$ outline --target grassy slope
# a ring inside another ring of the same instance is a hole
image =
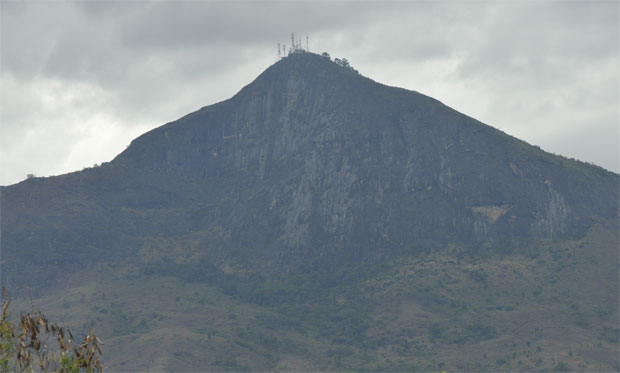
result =
[[[34,308],[45,310],[51,318],[83,332],[93,327],[105,341],[104,362],[108,370],[174,370],[193,371],[216,370],[440,370],[546,370],[612,371],[618,369],[618,230],[598,226],[580,241],[557,244],[544,243],[501,255],[454,247],[431,253],[400,257],[390,262],[267,278],[220,268],[211,276],[199,278],[192,275],[194,267],[180,268],[176,276],[157,274],[127,266],[105,267],[74,277],[66,288],[32,301]],[[16,308],[30,309],[29,301],[18,300]]]

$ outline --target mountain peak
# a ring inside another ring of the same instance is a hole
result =
[[[208,106],[140,136],[111,163],[64,176],[32,179],[2,189],[2,285],[47,295],[62,313],[97,320],[97,326],[114,338],[108,358],[111,370],[441,370],[443,361],[459,361],[454,370],[491,370],[490,362],[507,355],[502,343],[512,337],[514,354],[531,362],[551,356],[597,354],[609,365],[570,365],[592,370],[617,368],[618,175],[542,151],[460,113],[425,95],[376,83],[343,66],[315,54],[295,53],[274,64],[231,99]],[[580,337],[571,347],[557,347],[558,331]],[[179,334],[169,345],[188,352],[162,351],[161,336]],[[415,356],[433,361],[428,366],[401,365]],[[154,365],[142,344],[171,365]],[[536,344],[544,346],[544,355],[529,355],[532,334]],[[290,366],[294,361],[319,361],[325,355],[331,363]],[[603,341],[608,347],[604,355],[589,348]],[[66,292],[46,291],[48,287],[72,286]],[[533,365],[511,364],[510,368],[532,370]],[[95,322],[76,318],[89,331]],[[383,365],[392,350],[396,365]],[[515,320],[534,320],[526,330]],[[549,370],[552,366],[536,362],[536,368]],[[153,334],[142,334],[147,326],[155,328]],[[499,345],[496,356],[487,347]],[[140,337],[139,354],[132,350]],[[190,327],[195,343],[187,341]],[[83,303],[89,314],[74,306]]]
[[[327,89],[327,87],[346,89],[354,85],[374,83],[373,81],[360,75],[350,66],[342,64],[341,60],[337,59],[333,61],[328,57],[312,53],[298,51],[280,59],[280,60],[268,68],[251,83],[238,93],[243,95],[248,89],[263,90],[268,86],[284,90],[297,89],[306,89],[310,85],[316,88]]]
[[[177,196],[168,204],[188,200],[186,184],[203,185],[209,191],[216,185],[231,184],[219,197],[225,199],[250,198],[245,206],[230,216],[232,227],[250,211],[257,217],[271,214],[271,223],[256,221],[256,226],[274,233],[270,238],[282,253],[294,250],[326,250],[333,253],[343,249],[349,256],[372,257],[377,246],[401,251],[412,242],[423,245],[457,242],[464,244],[500,242],[517,244],[523,240],[568,237],[589,224],[593,211],[608,218],[617,215],[618,205],[600,202],[590,188],[603,188],[596,193],[617,193],[617,181],[611,175],[583,164],[554,156],[462,114],[423,94],[379,84],[322,56],[310,53],[294,53],[274,64],[231,99],[202,109],[141,136],[115,160],[133,173],[127,179],[147,180]],[[142,208],[152,204],[154,199],[139,195],[129,202]],[[208,200],[218,204],[212,192]],[[297,255],[290,260],[300,260],[303,256]]]
[[[309,52],[298,52],[300,51],[289,54],[288,56],[282,58],[271,67],[281,69],[279,72],[286,70],[284,69],[297,70],[303,72],[316,73],[321,70],[326,71],[330,70],[333,71],[340,71],[335,69],[336,67],[341,68],[355,72],[352,67],[348,66],[348,60],[344,66],[342,60],[346,61],[346,59],[334,59],[333,61],[329,55],[321,55]]]
[[[321,56],[309,53],[295,53],[274,64],[231,99],[204,108],[142,135],[109,164],[87,173],[77,173],[64,181],[63,188],[73,188],[85,206],[94,205],[132,223],[115,229],[114,237],[132,237],[132,227],[174,232],[195,232],[206,237],[201,244],[209,255],[229,257],[237,249],[244,251],[243,262],[272,270],[332,262],[371,260],[407,251],[455,244],[465,246],[514,246],[533,241],[569,238],[584,231],[595,219],[616,219],[618,212],[618,176],[575,161],[551,155],[460,113],[431,98],[412,91],[381,85]],[[59,182],[60,178],[47,181],[49,191]],[[75,235],[75,248],[86,245]],[[34,240],[32,250],[47,243]],[[156,210],[160,216],[148,219]]]

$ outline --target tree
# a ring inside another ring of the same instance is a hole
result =
[[[343,67],[352,71],[359,74],[359,72],[350,65],[349,61],[345,58],[339,59],[340,58],[335,58],[334,61],[337,65]]]
[[[10,320],[9,310],[10,302],[3,287],[0,320],[0,372],[50,371],[61,372],[102,372],[100,341],[93,333],[86,336],[80,344],[76,344],[71,331],[51,322],[40,312],[22,314],[17,325]]]

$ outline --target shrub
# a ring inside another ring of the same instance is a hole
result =
[[[80,344],[76,344],[71,331],[51,322],[40,312],[22,314],[17,325],[9,320],[9,310],[10,302],[3,287],[0,322],[0,372],[9,372],[37,371],[74,372],[102,372],[100,341],[93,333],[86,336]]]

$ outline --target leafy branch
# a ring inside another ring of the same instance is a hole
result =
[[[17,326],[9,320],[9,307],[11,302],[3,287],[0,322],[0,372],[22,372],[39,370],[46,372],[103,372],[101,360],[102,355],[100,347],[101,343],[100,339],[92,333],[85,336],[81,343],[76,344],[73,336],[70,330],[51,322],[40,312],[22,314]]]

